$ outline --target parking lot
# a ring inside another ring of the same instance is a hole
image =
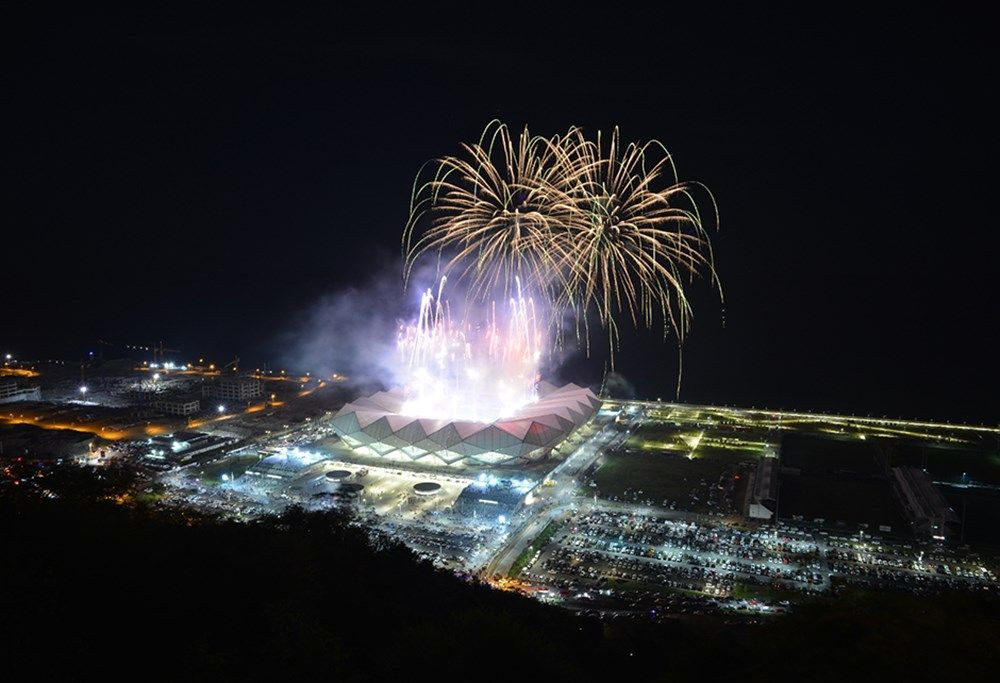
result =
[[[700,601],[698,610],[740,610],[739,605],[767,606],[770,613],[786,608],[788,603],[852,586],[904,589],[919,592],[946,590],[997,592],[997,575],[970,559],[941,548],[929,549],[865,537],[836,536],[788,527],[739,527],[702,518],[685,519],[685,515],[651,509],[641,512],[599,503],[582,511],[561,528],[521,573],[522,579],[554,587],[573,603],[591,600],[606,603],[611,595],[618,595],[619,602],[644,613],[649,609],[669,612],[669,596],[683,596],[685,608],[693,598]]]

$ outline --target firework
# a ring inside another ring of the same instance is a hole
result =
[[[443,294],[447,278],[442,278],[436,295],[429,288],[422,295],[419,315],[415,323],[399,327],[397,346],[404,374],[403,385],[406,399],[401,413],[428,418],[455,419],[489,422],[508,415],[537,398],[535,390],[543,345],[543,334],[536,321],[534,300],[520,292],[519,283],[515,283],[517,294],[509,298],[507,307],[498,314],[496,302],[491,302],[484,315],[464,315],[453,318],[450,306]]]
[[[675,333],[680,348],[693,314],[684,286],[703,272],[718,286],[709,236],[695,196],[702,194],[711,203],[710,226],[719,222],[713,195],[700,183],[680,182],[671,156],[660,142],[622,144],[619,131],[588,141],[580,128],[570,128],[566,134],[547,138],[531,135],[527,128],[514,137],[506,126],[494,120],[477,143],[463,145],[464,154],[438,160],[432,180],[415,183],[410,218],[404,231],[405,278],[409,278],[414,262],[424,254],[437,253],[443,271],[467,282],[471,299],[484,299],[498,290],[508,292],[516,279],[527,283],[549,301],[553,325],[566,312],[574,317],[578,334],[589,346],[591,313],[607,333],[613,366],[621,320],[650,329],[661,320],[664,334]]]
[[[666,334],[673,331],[681,342],[688,329],[692,313],[684,283],[705,271],[717,286],[711,246],[694,194],[700,192],[710,199],[713,224],[718,225],[718,214],[713,195],[700,183],[679,182],[671,156],[658,141],[622,145],[617,127],[604,145],[600,131],[595,142],[586,141],[577,130],[569,154],[576,186],[568,191],[575,204],[574,220],[566,222],[565,245],[561,250],[567,285],[563,290],[562,302],[581,314],[576,317],[586,325],[586,311],[595,310],[602,326],[607,330],[613,353],[617,345],[618,318],[624,315],[636,326],[652,327],[659,316]]]
[[[499,292],[504,295],[512,291],[516,280],[535,290],[548,288],[563,272],[565,239],[559,239],[567,224],[579,217],[577,200],[566,191],[580,186],[580,179],[575,177],[579,170],[570,156],[576,131],[572,129],[563,137],[546,138],[532,135],[526,127],[515,137],[503,123],[492,121],[476,144],[463,144],[464,156],[446,156],[437,163],[433,177],[422,184],[415,182],[409,220],[404,231],[405,279],[409,279],[415,259],[426,253],[448,254],[442,267],[443,275],[456,274],[458,279],[466,280],[472,297],[485,300]],[[429,224],[422,234],[415,238],[415,226],[429,213]]]

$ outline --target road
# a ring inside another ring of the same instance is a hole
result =
[[[580,445],[570,456],[551,471],[547,478],[555,484],[543,489],[535,488],[536,503],[522,508],[523,520],[487,562],[480,572],[481,576],[488,577],[509,572],[515,560],[552,520],[567,516],[573,507],[579,506],[580,501],[575,497],[579,474],[586,471],[607,448],[616,446],[628,437],[632,429],[641,418],[641,414],[633,417],[625,427],[611,423],[607,424]]]
[[[487,578],[498,574],[505,575],[509,572],[514,562],[521,553],[545,528],[549,522],[556,518],[566,516],[569,512],[569,506],[552,508],[540,514],[534,514],[512,534],[499,550],[491,557],[479,574]]]

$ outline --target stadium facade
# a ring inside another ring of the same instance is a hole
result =
[[[345,443],[360,455],[401,462],[458,467],[492,466],[516,464],[541,459],[570,434],[591,419],[602,403],[591,390],[571,384],[558,388],[542,381],[538,388],[539,399],[519,409],[513,414],[490,423],[431,419],[401,414],[405,399],[401,391],[380,392],[346,404],[333,418],[333,427]]]

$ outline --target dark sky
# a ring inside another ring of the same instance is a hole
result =
[[[774,9],[735,14],[716,9],[695,17],[666,8],[655,15],[613,4],[600,13],[543,14],[501,5],[473,14],[435,12],[398,17],[390,4],[378,4],[368,16],[272,14],[46,16],[11,23],[16,57],[9,72],[7,146],[11,219],[4,222],[1,345],[23,355],[78,355],[99,338],[125,343],[164,341],[189,353],[272,361],[316,301],[364,280],[396,255],[414,174],[423,162],[474,138],[493,117],[549,135],[576,123],[592,130],[619,124],[629,139],[661,138],[676,156],[682,178],[705,181],[719,200],[723,222],[715,243],[725,305],[703,285],[685,355],[683,400],[997,422],[997,268],[992,106],[995,76],[983,18],[910,8],[898,16]],[[650,334],[627,340],[619,369],[643,397],[671,396],[677,368],[674,346]],[[604,359],[574,362],[566,373],[587,381],[600,378]]]

